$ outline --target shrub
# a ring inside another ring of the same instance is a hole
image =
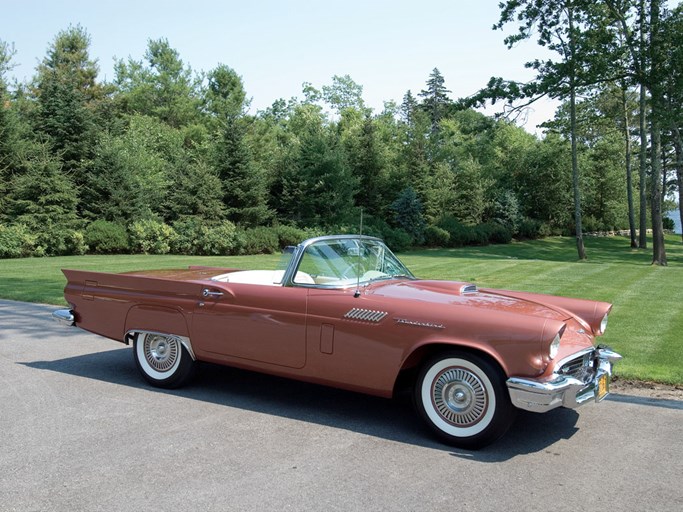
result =
[[[468,238],[466,245],[485,246],[489,244],[492,231],[492,226],[489,224],[479,224],[475,226],[464,226],[469,229],[467,229],[466,234]]]
[[[35,248],[32,252],[32,256],[46,256],[77,255],[84,254],[87,249],[82,232],[71,229],[58,226],[50,225],[42,228],[35,235]]]
[[[449,236],[448,245],[451,247],[460,247],[470,245],[477,245],[482,246],[491,243],[502,244],[511,242],[512,236],[510,229],[497,222],[484,223],[473,226],[464,225],[452,216],[447,216],[439,220],[438,224],[436,228],[447,232]]]
[[[449,247],[460,247],[473,244],[476,239],[471,227],[465,225],[460,222],[453,216],[447,216],[440,219],[437,226],[449,233]]]
[[[129,250],[129,246],[128,235],[126,229],[122,224],[101,220],[97,220],[87,226],[84,235],[84,241],[92,252],[102,254],[111,254],[124,253]]]
[[[201,226],[197,242],[197,250],[196,254],[205,255],[228,255],[238,253],[240,248],[243,244],[236,227],[231,221],[223,221],[218,224],[210,226]]]
[[[663,229],[665,230],[674,231],[675,227],[675,225],[674,220],[666,216],[665,215],[662,219],[663,223]]]
[[[274,228],[278,238],[279,249],[288,246],[296,246],[302,241],[313,236],[305,230],[293,226],[279,225]]]
[[[390,228],[384,232],[383,238],[387,246],[394,252],[400,252],[409,249],[413,242],[413,237],[406,231],[400,228],[394,229]]]
[[[36,248],[36,237],[30,233],[28,229],[25,225],[21,224],[6,226],[0,224],[0,258],[18,258],[32,256]]]
[[[512,240],[512,234],[510,230],[506,227],[500,224],[496,223],[489,223],[488,242],[495,244],[509,244]]]
[[[411,241],[419,245],[424,242],[424,234],[425,224],[423,212],[423,206],[421,201],[412,187],[408,187],[402,191],[397,199],[391,204],[390,209],[394,215],[393,222],[396,226],[400,228],[411,236]]]
[[[226,255],[237,254],[242,244],[237,227],[230,220],[207,225],[203,218],[189,217],[182,220],[177,221],[172,225],[176,235],[172,243],[171,248],[174,253],[193,255]]]
[[[509,191],[505,191],[498,194],[492,205],[492,218],[498,223],[502,225],[512,232],[516,232],[522,219],[519,202],[514,192]]]
[[[74,230],[68,233],[66,240],[67,254],[72,255],[81,255],[85,254],[88,250],[88,246],[85,241],[85,237],[83,232]]]
[[[172,226],[176,235],[171,246],[171,251],[176,254],[192,255],[197,254],[199,243],[198,239],[202,220],[197,217],[188,217],[181,220],[175,221]]]
[[[550,235],[550,229],[547,224],[535,219],[525,218],[519,224],[516,236],[519,239],[536,239],[545,237]]]
[[[177,235],[172,227],[157,221],[149,219],[135,222],[129,226],[130,244],[132,250],[136,252],[140,252],[152,254],[166,254],[170,252],[171,246],[174,242]]]
[[[447,247],[450,242],[450,236],[449,232],[442,228],[434,225],[431,225],[426,228],[425,233],[425,242],[427,246],[432,247]]]
[[[595,232],[602,231],[602,226],[600,222],[594,217],[589,215],[585,215],[582,219],[582,229],[584,233],[590,233]]]
[[[256,227],[247,229],[242,232],[243,238],[243,244],[241,249],[244,254],[270,254],[279,251],[279,244],[278,235],[275,228],[265,227]]]

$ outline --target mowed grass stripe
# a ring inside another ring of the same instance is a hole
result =
[[[619,336],[619,343],[623,345],[624,356],[623,370],[627,375],[632,372],[634,377],[677,382],[683,382],[683,349],[679,339],[683,328],[683,285],[683,270],[679,268],[649,268],[649,274],[640,279],[637,284],[637,291],[625,298],[621,294],[616,297],[614,324],[615,328],[614,336]]]

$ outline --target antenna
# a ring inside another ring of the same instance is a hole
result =
[[[358,251],[357,274],[357,287],[353,297],[357,298],[361,295],[360,290],[360,281],[361,259],[361,251],[363,224],[363,210],[361,206],[360,213],[360,225],[359,234]]]

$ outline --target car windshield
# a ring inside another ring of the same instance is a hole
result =
[[[380,240],[364,238],[320,239],[307,246],[301,259],[298,270],[294,278],[294,282],[300,284],[313,284],[328,286],[349,286],[359,283],[366,283],[376,280],[398,278],[415,278],[410,272]]]

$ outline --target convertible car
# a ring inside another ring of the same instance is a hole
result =
[[[574,408],[606,397],[613,364],[622,357],[606,347],[594,346],[595,337],[604,333],[611,305],[607,303],[537,294],[479,288],[467,282],[416,279],[380,239],[366,236],[344,235],[313,238],[285,250],[279,270],[257,270],[199,267],[177,270],[142,271],[118,274],[66,270],[65,297],[71,308],[53,312],[58,321],[131,345],[136,365],[146,380],[156,387],[173,388],[188,382],[199,361],[222,364],[390,398],[406,382],[411,385],[417,411],[434,434],[447,444],[474,449],[490,444],[506,432],[517,408],[542,413],[558,407]]]

